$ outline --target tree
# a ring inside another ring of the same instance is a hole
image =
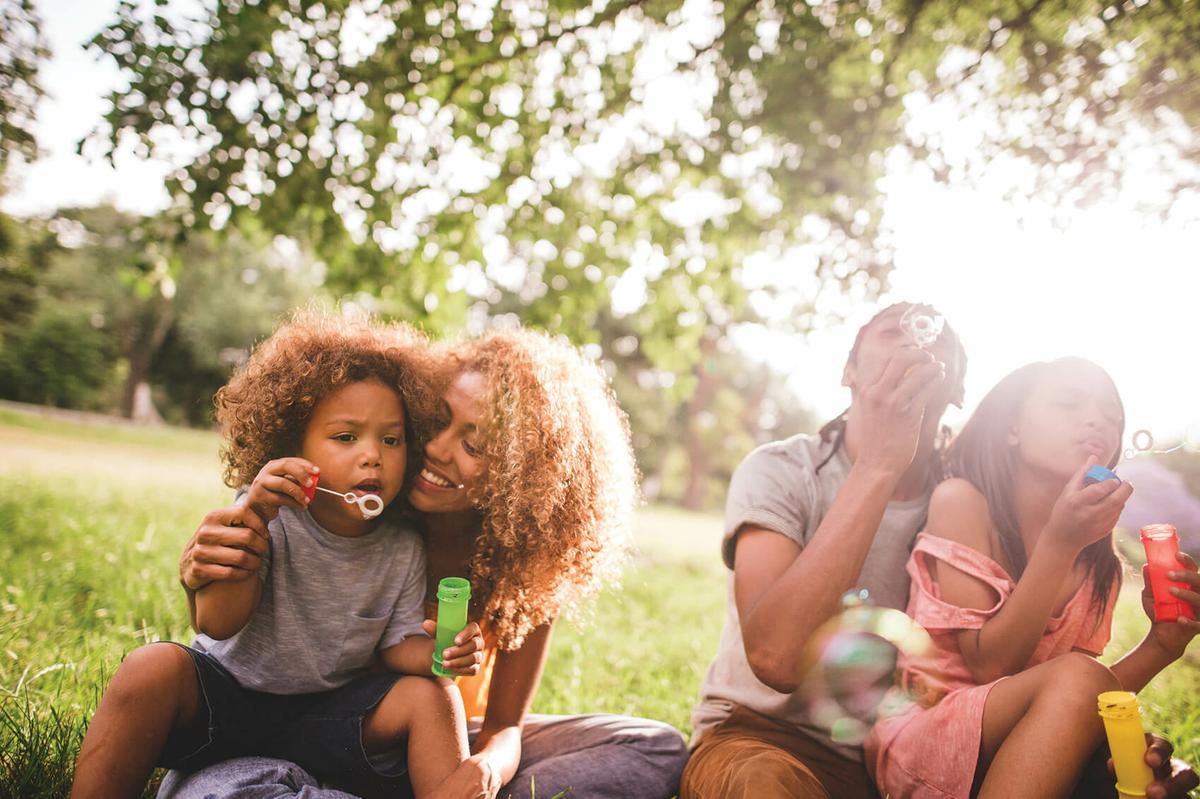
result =
[[[41,21],[32,0],[7,0],[0,4],[0,177],[4,174],[12,157],[17,156],[31,162],[37,155],[37,145],[34,129],[36,106],[43,93],[38,77],[39,66],[48,54],[41,33]]]
[[[1091,202],[1118,183],[1132,143],[1154,133],[1177,184],[1165,198],[1195,187],[1199,11],[1187,3],[1102,0],[806,0],[687,0],[503,1],[262,0],[217,3],[188,14],[123,0],[114,22],[94,39],[96,49],[116,60],[127,78],[95,139],[109,148],[133,135],[146,155],[179,156],[169,187],[194,226],[238,227],[250,220],[310,243],[327,263],[332,292],[377,291],[383,312],[416,320],[438,331],[508,314],[613,354],[614,343],[632,338],[650,370],[674,376],[663,391],[699,419],[717,395],[705,384],[704,353],[736,326],[761,322],[761,307],[775,306],[773,323],[804,331],[815,317],[818,295],[832,290],[869,300],[886,284],[891,257],[878,184],[889,158],[917,160],[945,180],[969,180],[997,158],[1016,158],[1033,169],[1040,187],[1071,203]],[[973,155],[963,155],[944,130],[919,125],[906,110],[918,103],[946,103],[981,120]],[[758,253],[807,278],[798,291],[752,274],[745,264]]]
[[[128,417],[139,411],[145,420],[158,418],[159,408],[173,421],[201,424],[211,422],[211,397],[256,341],[269,333],[285,313],[311,298],[319,283],[319,266],[293,243],[250,231],[221,236],[205,231],[186,232],[168,216],[144,219],[104,206],[61,210],[49,221],[31,220],[20,230],[23,244],[0,275],[0,307],[13,308],[12,322],[0,326],[0,395],[27,401],[110,410],[108,403]],[[134,408],[138,395],[145,406]]]

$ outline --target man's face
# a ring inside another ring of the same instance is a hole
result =
[[[918,346],[913,337],[902,328],[901,321],[907,311],[914,306],[902,304],[887,309],[868,324],[861,336],[857,348],[844,370],[843,383],[855,395],[877,382],[883,375],[893,356],[902,349]],[[945,364],[950,362],[954,355],[954,345],[950,335],[943,334],[925,349],[938,360]],[[955,379],[949,378],[945,391],[930,399],[928,408],[941,412],[950,403],[961,404],[958,385],[950,385]],[[924,311],[935,316],[937,311],[928,306],[916,306],[917,312]]]

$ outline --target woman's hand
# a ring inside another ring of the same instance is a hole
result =
[[[1083,482],[1088,470],[1099,461],[1092,455],[1069,481],[1056,501],[1044,530],[1048,542],[1064,547],[1075,553],[1110,534],[1116,525],[1125,504],[1133,490],[1132,485],[1125,481],[1109,480],[1087,485]]]
[[[185,588],[194,591],[214,582],[243,580],[256,574],[261,565],[261,556],[267,550],[269,538],[265,522],[251,509],[242,504],[212,511],[206,515],[184,549],[180,562],[180,580]]]
[[[303,458],[287,457],[270,461],[260,471],[252,483],[243,501],[264,521],[271,521],[277,516],[279,508],[286,506],[302,512],[308,507],[309,501],[304,489],[312,486],[319,473],[318,467]]]
[[[1154,600],[1147,566],[1143,566],[1143,578],[1142,603],[1144,611],[1152,623],[1148,637],[1174,660],[1182,656],[1191,640],[1200,632],[1200,620],[1186,619],[1182,617],[1175,621],[1155,621]],[[1190,588],[1182,589],[1174,586],[1170,589],[1173,596],[1191,604],[1198,619],[1200,619],[1200,573],[1195,562],[1187,553],[1179,552],[1177,556],[1180,566],[1167,574],[1169,579],[1187,584]]]
[[[477,623],[469,622],[454,639],[454,646],[446,649],[442,654],[442,667],[458,676],[476,676],[482,662],[484,643],[481,630]],[[422,625],[426,633],[436,640],[436,622],[432,620],[425,620]]]
[[[436,799],[496,799],[502,784],[499,771],[493,767],[487,757],[476,753],[463,762],[438,788],[435,793]]]

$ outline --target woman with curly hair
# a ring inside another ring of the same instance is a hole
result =
[[[437,583],[444,576],[468,576],[472,585],[471,618],[480,621],[485,643],[478,676],[458,680],[468,715],[472,755],[456,774],[455,795],[465,797],[510,797],[552,796],[570,788],[570,796],[664,798],[674,794],[687,755],[680,733],[660,722],[608,715],[557,717],[527,714],[547,658],[552,627],[560,615],[573,613],[616,573],[629,546],[631,517],[636,498],[636,474],[626,421],[598,368],[565,342],[529,330],[497,331],[449,349],[440,429],[429,440],[409,497],[427,550],[427,598],[430,612]],[[237,796],[238,786],[272,787],[269,796],[342,797],[287,762],[242,758],[164,785],[163,795],[176,799],[205,796]],[[231,530],[208,523],[198,530],[180,564],[185,585],[245,577],[257,567],[255,554],[229,548]]]
[[[239,524],[242,547],[252,541],[270,554],[254,580],[208,582],[189,592],[190,617],[199,634],[191,646],[151,643],[131,653],[114,675],[83,742],[72,795],[78,797],[139,797],[154,765],[193,770],[238,755],[270,755],[294,760],[323,777],[377,791],[411,787],[417,796],[446,796],[439,788],[467,759],[465,719],[458,694],[428,673],[435,646],[424,625],[425,561],[422,539],[392,503],[413,480],[407,446],[414,442],[412,410],[429,396],[423,341],[406,330],[302,313],[264,342],[217,396],[217,415],[225,435],[226,482],[232,487],[250,486],[226,524]],[[472,623],[445,654],[444,667],[453,674],[472,675],[478,672],[479,628]],[[370,669],[376,659],[388,669],[383,674]]]

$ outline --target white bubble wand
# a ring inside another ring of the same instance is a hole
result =
[[[371,519],[380,515],[384,508],[384,502],[378,494],[366,494],[359,496],[352,491],[344,492],[339,492],[316,485],[315,489],[341,498],[348,504],[356,504],[364,519]]]

